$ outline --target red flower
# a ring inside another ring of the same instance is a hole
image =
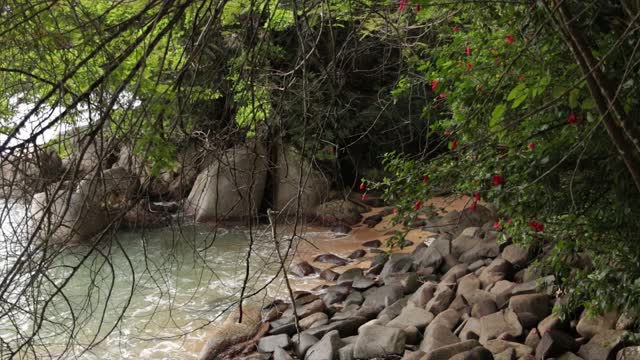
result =
[[[502,185],[505,181],[504,177],[503,177],[499,175],[494,175],[492,178],[492,182],[494,186],[498,186]]]
[[[366,190],[366,186],[365,183],[362,182],[359,187],[360,190],[362,191]]]
[[[544,224],[541,223],[541,222],[534,220],[533,220],[529,222],[528,226],[531,228],[536,232],[540,232],[544,231]]]
[[[424,175],[423,177],[422,175],[422,181],[425,185],[426,184],[429,182],[429,177],[428,175]]]
[[[465,52],[466,56],[470,56],[472,55],[472,51],[470,47],[466,47]]]
[[[447,137],[451,135],[451,131],[450,130],[446,130],[444,133],[444,137],[445,136]]]
[[[407,0],[400,0],[399,5],[399,10],[404,11],[406,7]]]
[[[506,222],[506,224],[510,225],[514,222],[513,221],[510,217]]]
[[[467,67],[468,69],[472,69],[473,68],[473,64],[471,63],[467,63]]]
[[[568,120],[569,124],[574,125],[578,124],[580,122],[580,118],[576,115],[577,114],[571,113],[568,118]]]
[[[452,140],[454,141],[450,142],[450,149],[452,150],[456,150],[457,146],[458,146],[457,141],[458,140]]]
[[[364,193],[361,195],[361,199],[362,201],[366,200],[367,196],[366,197],[366,193]]]
[[[473,201],[470,206],[470,210],[473,211],[475,211],[477,206],[477,201]]]
[[[474,193],[474,198],[476,201],[480,201],[481,199],[481,194],[479,192],[475,192],[477,193]]]
[[[536,144],[534,143],[530,143],[529,142],[528,147],[530,151],[534,151],[536,147]]]
[[[422,202],[419,200],[417,200],[414,205],[414,208],[416,211],[420,209],[422,205]]]
[[[418,12],[419,12],[421,8],[419,4],[418,3],[415,7],[415,11]]]
[[[493,224],[493,228],[497,231],[501,231],[502,229],[502,225],[500,221],[497,221]]]
[[[455,25],[453,28],[453,32],[456,33],[458,33],[460,31],[458,25]]]
[[[508,36],[507,34],[505,40],[506,38],[507,43],[511,45],[512,44],[516,41],[515,40],[513,36],[509,34]]]
[[[439,84],[439,80],[435,79],[437,80],[433,80],[431,84],[432,91],[435,91],[437,88]]]

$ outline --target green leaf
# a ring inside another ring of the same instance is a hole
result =
[[[521,96],[521,94],[525,89],[526,91],[526,84],[522,83],[520,83],[510,92],[507,98],[507,100],[513,100]]]
[[[578,101],[580,93],[580,90],[578,89],[574,89],[570,92],[569,97],[569,105],[571,109],[575,109],[578,105]]]
[[[595,102],[592,97],[587,97],[583,102],[581,106],[582,110],[591,110],[595,108]]]
[[[504,104],[499,104],[493,111],[491,117],[490,124],[490,128],[495,129],[498,125],[501,120],[502,120],[504,113],[506,109],[506,105]]]
[[[512,109],[515,109],[521,105],[528,97],[528,93],[526,92],[525,92],[513,102],[512,107]]]

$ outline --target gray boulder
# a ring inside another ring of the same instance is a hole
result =
[[[330,331],[323,336],[321,340],[316,343],[309,348],[306,353],[305,360],[333,360],[337,357],[339,348],[343,347],[343,344],[337,331]]]
[[[360,359],[370,359],[394,354],[399,355],[404,352],[406,338],[406,334],[400,329],[374,325],[369,325],[361,329],[354,348],[354,357]]]

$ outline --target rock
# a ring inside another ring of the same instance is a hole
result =
[[[364,298],[361,292],[357,291],[353,291],[344,301],[344,305],[346,306],[354,304],[356,305],[360,305],[364,302]]]
[[[550,330],[544,333],[535,350],[536,358],[541,360],[559,356],[569,351],[577,351],[579,347],[574,338],[570,335],[557,330]]]
[[[343,347],[339,349],[338,356],[339,360],[353,360],[355,359],[353,355],[355,346],[355,344],[348,344]]]
[[[328,315],[322,312],[317,312],[299,320],[298,325],[304,330],[311,328],[314,323],[325,321],[323,320],[328,320]]]
[[[316,214],[318,206],[327,199],[329,191],[329,180],[321,171],[314,162],[310,162],[306,159],[302,159],[299,153],[291,147],[282,146],[278,146],[278,151],[275,169],[272,170],[273,174],[274,202],[274,210],[279,211],[285,216],[292,216],[300,213],[303,215],[312,216]],[[304,184],[302,191],[300,193],[300,183]]]
[[[400,273],[409,272],[413,266],[413,257],[409,254],[397,253],[393,253],[385,264],[380,275],[383,278],[390,274],[396,273]]]
[[[435,326],[435,324],[439,324],[443,326],[452,331],[453,331],[456,326],[460,322],[461,316],[459,312],[455,310],[451,309],[447,309],[436,316],[431,322],[428,326]]]
[[[480,239],[472,248],[466,251],[461,255],[459,256],[459,260],[465,263],[470,264],[480,259],[485,258],[494,258],[500,255],[500,249],[497,240],[497,232],[488,232],[485,237]]]
[[[323,300],[327,306],[337,303],[341,302],[350,294],[351,290],[351,286],[347,285],[336,285],[325,288],[325,294],[322,296]]]
[[[485,264],[484,259],[479,259],[472,263],[468,266],[469,271],[474,272],[484,266],[485,266]]]
[[[619,314],[615,311],[610,312],[600,316],[592,317],[586,312],[583,312],[577,325],[576,330],[581,336],[588,338],[592,337],[596,334],[602,331],[607,330],[614,329],[619,316]]]
[[[616,356],[616,360],[629,360],[640,359],[640,346],[634,346],[630,347],[627,347],[619,351]]]
[[[347,200],[331,200],[333,201],[326,202],[320,205],[315,209],[315,213],[320,223],[327,225],[334,225],[336,224],[344,226],[350,225],[352,226],[358,224],[362,218],[361,213],[366,212],[367,208],[364,207]],[[348,233],[349,231],[345,232],[341,231],[339,232]]]
[[[508,349],[498,354],[495,354],[493,357],[494,360],[515,360],[516,358],[516,354],[515,349],[511,348],[508,348]]]
[[[364,257],[366,255],[366,251],[362,249],[359,249],[354,251],[347,257],[350,259],[356,259]]]
[[[338,321],[333,321],[325,325],[320,326],[316,327],[315,326],[305,331],[307,333],[316,337],[322,337],[327,333],[333,331],[337,331],[341,337],[345,337],[354,335],[358,332],[358,328],[367,322],[369,318],[357,316],[353,316],[347,319]]]
[[[394,284],[398,284],[403,286],[405,295],[406,294],[414,293],[420,285],[418,279],[417,274],[413,272],[407,273],[395,273],[385,276],[383,280],[386,285]]]
[[[380,311],[390,304],[392,304],[396,301],[401,298],[404,292],[404,288],[400,285],[394,285],[386,285],[375,289],[365,294],[365,300],[362,307],[368,306],[372,308],[378,309]]]
[[[293,358],[283,349],[278,347],[278,348],[275,349],[273,353],[273,360],[293,360]]]
[[[96,235],[110,226],[129,209],[129,199],[133,197],[139,187],[139,179],[122,168],[116,167],[102,172],[95,177],[88,177],[79,181],[75,187],[71,182],[65,183],[57,193],[49,192],[43,192],[35,194],[32,199],[28,217],[30,229],[36,229],[37,224],[41,223],[40,229],[36,236],[39,240],[45,241],[49,244],[75,244],[86,243]]]
[[[424,358],[427,354],[421,351],[416,351],[410,352],[412,351],[405,350],[404,355],[401,360],[420,360]]]
[[[494,212],[481,205],[478,205],[475,210],[466,209],[461,212],[455,210],[449,212],[443,216],[428,219],[425,228],[428,231],[446,233],[454,233],[456,236],[462,232],[462,230],[471,227],[478,227],[490,221],[495,221],[496,216]]]
[[[267,155],[266,150],[259,142],[247,145],[238,146],[228,150],[223,153],[220,160],[216,160],[197,176],[195,183],[184,205],[185,213],[192,214],[197,222],[205,222],[221,220],[236,220],[255,216],[262,201],[266,184],[267,172]]]
[[[451,241],[449,235],[441,235],[427,247],[418,247],[413,253],[414,264],[416,268],[423,267],[423,268],[430,267],[439,268],[443,261],[445,256],[451,254]]]
[[[227,317],[223,323],[216,326],[213,330],[198,356],[198,360],[217,360],[219,354],[226,349],[229,344],[238,344],[253,336],[256,332],[260,323],[261,317],[260,313],[261,309],[257,307],[244,306],[243,309],[243,319],[242,323],[238,323],[239,317],[239,313],[238,308]]]
[[[436,350],[445,346],[454,344],[460,342],[460,339],[454,335],[451,331],[443,325],[438,323],[428,329],[424,334],[424,338],[420,346],[420,350],[428,354]]]
[[[302,332],[302,333],[294,335],[292,340],[293,346],[295,352],[300,358],[304,357],[308,349],[310,348],[319,341],[317,338],[309,334]]]
[[[404,351],[406,336],[403,330],[381,326],[372,325],[362,328],[354,347],[354,357],[361,359],[369,359],[377,357],[382,357],[394,354],[401,355]]]
[[[507,334],[513,337],[517,337],[521,335],[523,331],[523,329],[516,314],[510,308],[490,315],[485,316],[480,319],[481,326],[480,343],[484,345],[488,341],[497,337],[502,334]]]
[[[306,353],[305,360],[333,360],[337,357],[338,349],[342,346],[342,342],[339,336],[338,331],[330,331],[323,336],[321,340],[316,343],[309,348]]]
[[[486,288],[488,286],[497,282],[501,280],[509,279],[511,277],[513,269],[512,265],[507,261],[500,258],[496,258],[482,271],[479,277],[482,286]]]
[[[368,289],[372,287],[372,286],[376,284],[376,281],[370,278],[366,277],[359,277],[354,280],[351,286],[355,289],[363,291]]]
[[[475,274],[471,273],[466,275],[458,280],[458,284],[457,291],[457,295],[461,295],[468,299],[471,293],[480,288],[481,284],[479,279]]]
[[[422,360],[448,360],[453,358],[457,355],[471,350],[481,345],[475,340],[469,340],[467,341],[458,342],[443,346],[442,346],[432,351],[427,353],[427,356],[423,357]],[[462,359],[485,359],[483,358],[478,358],[474,357],[468,358],[466,357]]]
[[[409,302],[419,307],[425,307],[428,302],[432,299],[435,292],[437,288],[437,284],[433,282],[426,282],[418,288],[410,297],[408,301]]]
[[[259,352],[274,352],[278,348],[287,348],[289,345],[289,337],[285,334],[278,335],[274,335],[262,337],[259,341],[257,347]]]
[[[452,241],[451,246],[451,254],[459,258],[462,254],[471,249],[478,244],[481,240],[480,238],[476,236],[479,232],[480,229],[477,227],[470,227],[464,229],[461,234]]]
[[[265,306],[261,310],[261,318],[263,322],[270,322],[280,318],[283,313],[289,308],[289,304],[285,303],[281,300],[276,300],[271,303]]]
[[[302,261],[293,266],[289,268],[289,273],[299,277],[303,277],[311,275],[316,273],[317,269],[305,261]]]
[[[333,264],[339,266],[343,266],[349,263],[349,261],[334,254],[322,254],[317,256],[316,256],[313,261],[315,262],[328,263]]]
[[[434,319],[434,315],[422,308],[416,307],[410,304],[403,309],[400,314],[388,323],[387,322],[386,326],[391,327],[398,328],[402,329],[409,326],[413,326],[419,329],[423,329]]]
[[[494,301],[490,300],[491,299],[487,299],[476,303],[472,306],[471,313],[471,317],[481,318],[486,315],[492,314],[498,311],[498,309]]]
[[[538,330],[534,328],[535,329],[531,329],[525,340],[524,344],[532,348],[532,349],[536,349],[541,339]]]
[[[406,334],[406,339],[405,344],[408,345],[418,345],[419,341],[421,338],[421,334],[419,330],[414,326],[406,326],[408,327],[402,328],[402,331]]]
[[[495,340],[490,340],[485,343],[484,347],[494,354],[499,354],[510,348],[514,349],[516,353],[516,357],[521,358],[533,354],[533,349],[525,345],[516,342],[504,341],[506,340],[493,339]]]
[[[524,268],[527,264],[529,260],[529,254],[527,250],[518,245],[512,244],[505,247],[502,253],[502,258],[511,263],[517,271],[518,270]]]
[[[408,297],[403,297],[390,305],[386,307],[378,314],[377,318],[383,326],[396,317],[399,316],[402,311],[408,304]]]
[[[477,303],[485,301],[495,301],[499,309],[501,307],[497,300],[497,297],[489,292],[484,290],[477,289],[469,293],[464,297],[468,304],[472,306]]]
[[[480,338],[481,330],[481,323],[479,319],[475,318],[468,318],[464,323],[459,334],[460,339],[465,340],[477,340]]]
[[[368,226],[366,227],[372,228],[374,227],[383,220],[383,216],[379,214],[378,214],[367,217],[363,221],[363,223]]]
[[[617,352],[622,347],[624,339],[627,335],[626,331],[618,330],[601,330],[593,336],[588,343],[580,347],[580,348],[577,354],[585,360],[612,360]]]
[[[337,280],[337,284],[342,284],[352,282],[357,279],[363,277],[363,273],[362,269],[358,268],[353,268],[345,271],[341,274],[339,276]]]
[[[323,312],[326,308],[325,303],[321,299],[317,299],[313,301],[304,305],[296,305],[296,311],[299,318],[304,318],[308,316],[317,312]],[[293,308],[289,308],[283,313],[283,317],[292,316],[293,314]]]
[[[442,277],[441,282],[449,283],[453,283],[457,282],[457,281],[468,273],[468,266],[465,264],[458,264],[449,269]]]
[[[536,323],[542,320],[551,313],[551,297],[545,294],[527,294],[511,297],[509,303],[509,308],[511,309],[520,316],[524,313],[532,314],[533,318],[533,322]]]
[[[537,329],[539,334],[543,334],[548,331],[551,330],[558,330],[562,327],[563,323],[562,322],[558,316],[554,314],[551,314],[537,324]]]
[[[426,310],[436,315],[443,311],[447,309],[451,303],[455,295],[454,291],[447,286],[440,284],[437,288],[432,299],[428,302],[426,306]]]
[[[339,276],[339,274],[334,271],[330,269],[325,269],[320,272],[319,277],[324,280],[328,282],[336,282]]]
[[[627,313],[622,313],[618,319],[616,323],[615,328],[617,330],[629,330],[635,327],[637,323],[637,319]]]
[[[245,356],[242,356],[236,359],[239,360],[268,360],[272,357],[271,356],[270,354],[259,353],[256,353]]]
[[[361,245],[365,247],[372,248],[379,248],[382,244],[383,243],[379,240],[371,240],[369,241],[363,242]]]
[[[450,360],[493,360],[494,358],[492,354],[488,350],[481,346],[478,346],[470,350],[460,353],[450,358]]]
[[[349,226],[344,224],[338,224],[331,227],[330,231],[339,234],[347,234],[351,232],[352,230],[353,229]]]

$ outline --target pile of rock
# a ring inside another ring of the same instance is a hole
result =
[[[429,246],[420,245],[410,254],[377,255],[369,269],[350,269],[339,275],[333,284],[324,287],[316,293],[296,292],[293,307],[280,302],[263,310],[262,321],[270,324],[270,330],[257,344],[257,352],[245,358],[282,360],[291,359],[317,360],[384,359],[426,360],[447,359],[558,359],[567,360],[640,359],[640,347],[624,347],[635,321],[613,312],[593,319],[584,314],[577,319],[564,321],[552,313],[554,303],[562,300],[544,290],[544,283],[553,281],[553,277],[539,278],[532,269],[527,267],[532,259],[527,251],[516,245],[500,246],[490,222],[480,227],[469,227],[452,231],[457,237],[442,233]]]

